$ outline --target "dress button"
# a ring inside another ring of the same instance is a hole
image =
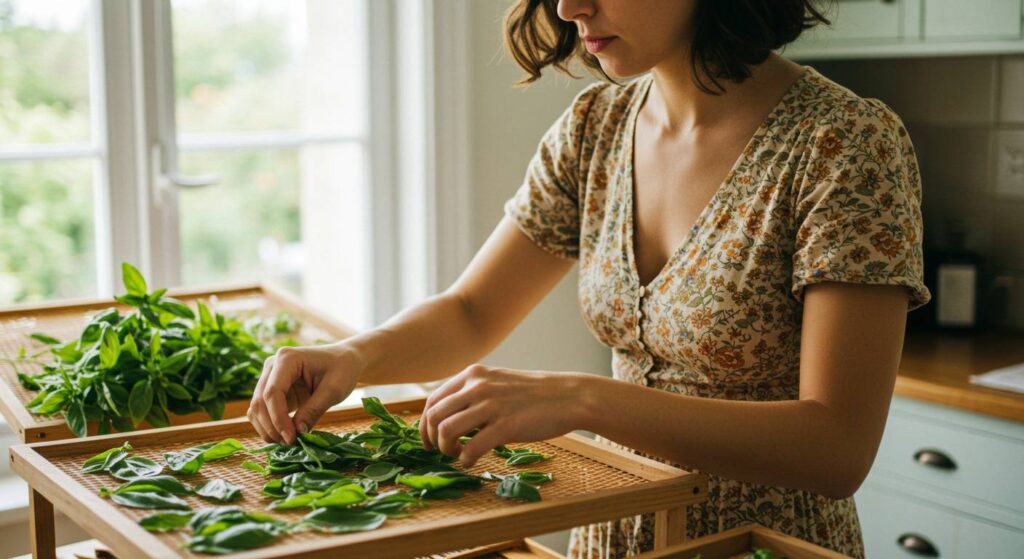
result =
[[[644,297],[646,294],[646,288],[645,286],[641,286],[639,290],[639,295],[640,297]]]
[[[638,308],[635,312],[635,317],[639,319],[643,317],[643,313],[642,310]]]
[[[641,351],[644,351],[645,349],[645,344],[641,341],[643,340],[638,340],[638,346]]]

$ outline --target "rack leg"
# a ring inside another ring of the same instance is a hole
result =
[[[654,543],[654,549],[657,550],[685,541],[687,529],[686,524],[686,520],[687,506],[674,508],[655,512]]]
[[[36,491],[30,488],[30,539],[33,559],[56,559],[55,526],[53,504]]]

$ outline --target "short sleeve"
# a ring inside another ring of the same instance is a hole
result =
[[[927,303],[932,297],[923,281],[921,182],[915,151],[903,123],[889,107],[876,99],[861,99],[839,107],[815,130],[804,175],[797,186],[795,251],[793,256],[792,295],[802,303],[804,286],[826,281],[907,286],[909,295],[908,310],[913,310]]]
[[[588,114],[596,94],[604,84],[593,84],[579,93],[572,103],[544,134],[534,155],[529,163],[523,183],[504,206],[505,214],[515,222],[523,233],[542,249],[561,258],[574,259],[579,258],[581,179],[581,152]]]

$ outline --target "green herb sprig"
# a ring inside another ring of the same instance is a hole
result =
[[[32,413],[44,416],[63,415],[70,429],[79,437],[86,435],[88,421],[98,421],[98,434],[131,430],[144,421],[157,428],[169,425],[169,414],[183,415],[203,410],[213,419],[221,419],[227,400],[250,398],[265,360],[281,345],[295,345],[294,340],[270,341],[297,330],[298,324],[286,315],[265,319],[257,317],[246,322],[211,311],[203,302],[197,301],[194,310],[179,300],[166,296],[166,288],[150,291],[141,273],[128,263],[121,264],[126,293],[114,299],[132,308],[126,315],[114,307],[95,314],[76,339],[63,342],[42,332],[29,335],[47,348],[30,356],[23,349],[19,358],[4,362],[41,364],[44,372],[32,376],[18,372],[19,381],[26,389],[39,392],[26,406]],[[38,358],[49,353],[51,362],[41,363]]]

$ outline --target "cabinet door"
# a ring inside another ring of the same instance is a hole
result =
[[[971,0],[968,4],[962,0],[924,0],[924,33],[926,40],[939,39],[976,38],[1020,38],[1021,34],[1022,0]]]
[[[901,35],[902,15],[902,0],[841,0],[837,2],[838,12],[833,18],[833,28],[827,32],[830,40],[863,39],[899,39]]]

